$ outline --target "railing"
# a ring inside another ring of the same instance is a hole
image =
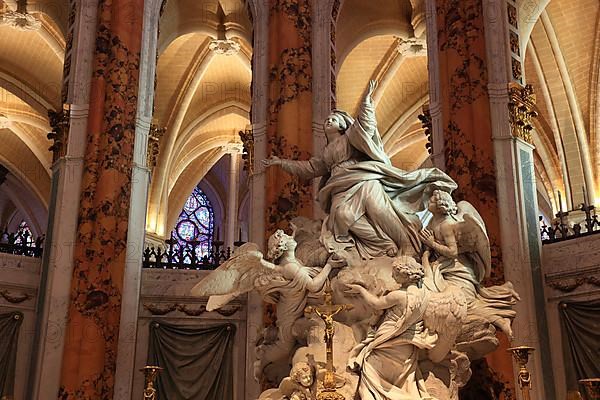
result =
[[[600,232],[600,222],[597,215],[595,213],[595,207],[582,205],[578,211],[585,211],[585,219],[581,222],[569,225],[566,218],[569,214],[569,212],[560,212],[555,215],[559,219],[549,226],[543,224],[540,228],[541,239],[543,244],[551,243],[583,237]]]
[[[44,236],[40,236],[34,242],[30,237],[29,233],[24,231],[15,233],[10,233],[6,230],[0,234],[0,253],[17,255],[40,258],[43,251]]]
[[[166,248],[149,246],[144,250],[142,266],[144,268],[179,269],[198,270],[213,270],[230,257],[232,252],[230,248],[223,248],[223,241],[214,241],[211,245],[211,251],[207,254],[199,256],[202,252],[200,250],[201,242],[192,241],[183,246],[173,239],[165,240]],[[241,240],[234,243],[236,247],[244,243]]]

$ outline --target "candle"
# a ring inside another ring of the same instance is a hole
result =
[[[239,228],[239,239],[238,239],[241,243],[242,239],[242,230],[243,229]]]
[[[220,238],[220,234],[219,227],[217,227],[216,234],[217,242]]]
[[[583,198],[583,203],[585,209],[586,207],[586,210],[589,203],[587,197],[586,189],[585,186],[582,186]]]

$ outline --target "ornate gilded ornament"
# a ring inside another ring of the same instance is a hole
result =
[[[531,382],[531,377],[530,373],[527,368],[528,361],[531,354],[535,349],[531,347],[525,346],[520,346],[516,347],[510,348],[506,350],[510,352],[514,355],[513,356],[519,367],[518,378],[518,383],[522,393],[522,400],[530,400],[530,396],[529,393],[532,387]]]
[[[140,370],[144,373],[145,379],[145,386],[143,394],[143,400],[157,400],[157,391],[154,387],[154,381],[158,375],[164,368],[157,366],[146,366]]]
[[[587,379],[582,379],[577,382],[581,385],[585,388],[586,395],[589,400],[600,400],[600,378],[591,378]]]
[[[66,145],[68,138],[68,134],[70,126],[70,104],[64,104],[62,111],[57,111],[49,110],[48,113],[49,120],[52,131],[47,134],[47,138],[53,141],[53,145],[48,149],[53,152],[53,162],[57,161],[60,157],[64,155],[66,151]]]
[[[525,87],[519,86],[512,86],[509,91],[510,99],[508,104],[509,108],[511,130],[514,137],[518,137],[529,143],[532,143],[532,133],[533,128],[531,119],[537,117],[538,113],[534,110],[536,102],[536,99],[532,85],[526,85]]]
[[[511,30],[509,34],[510,42],[510,46],[511,52],[517,55],[518,56],[520,56],[520,49],[519,38],[518,34],[512,31]]]
[[[418,118],[421,122],[422,126],[427,139],[426,147],[429,154],[433,154],[433,148],[432,125],[432,120],[430,111],[429,104],[424,104],[422,107],[422,114],[418,114]]]
[[[254,171],[254,140],[253,131],[251,127],[244,130],[240,130],[238,133],[243,145],[242,158],[244,162],[243,169],[248,172],[249,175],[252,175]]]
[[[167,129],[163,127],[159,127],[155,124],[151,124],[150,130],[149,131],[147,153],[147,166],[151,168],[156,166],[160,149],[160,143],[163,136]]]
[[[326,347],[326,371],[323,378],[323,388],[317,397],[317,400],[343,400],[346,398],[337,392],[333,361],[333,340],[335,333],[334,322],[333,317],[343,311],[352,309],[354,306],[347,304],[333,304],[333,292],[328,281],[325,293],[324,304],[316,307],[306,307],[306,313],[316,313],[325,323],[325,334],[324,339]]]
[[[513,5],[509,3],[507,4],[508,20],[509,24],[516,29],[518,29],[518,15],[517,8]]]

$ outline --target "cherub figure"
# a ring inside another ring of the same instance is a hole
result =
[[[509,281],[501,286],[483,287],[481,284],[484,278],[489,277],[491,269],[491,257],[489,241],[482,218],[470,203],[463,201],[456,204],[450,195],[443,191],[435,190],[430,199],[428,207],[433,216],[425,230],[421,231],[420,236],[423,243],[434,252],[435,257],[431,265],[433,290],[442,291],[449,285],[461,288],[467,297],[469,314],[480,317],[502,330],[508,337],[512,338],[511,322],[517,314],[512,308],[519,298]]]
[[[284,378],[277,389],[270,389],[263,393],[259,398],[259,400],[310,400],[314,398],[314,386],[315,381],[314,376],[314,369],[309,363],[300,361],[294,364],[290,372],[289,377]]]
[[[282,361],[286,366],[296,342],[293,327],[295,322],[303,316],[308,294],[321,291],[332,268],[328,263],[322,268],[307,268],[295,257],[296,240],[279,229],[268,239],[268,258],[274,262],[265,260],[255,244],[249,243],[240,247],[232,257],[196,285],[191,292],[194,296],[210,296],[207,306],[208,311],[222,307],[241,294],[254,290],[258,291],[266,301],[277,304],[277,339],[274,343],[262,344],[257,348],[258,360],[255,366],[255,375],[258,379],[267,364]]]
[[[434,293],[422,286],[426,271],[415,259],[409,256],[401,256],[394,261],[392,277],[400,285],[399,289],[380,296],[373,295],[362,286],[355,284],[348,285],[352,290],[360,295],[374,310],[385,310],[381,323],[352,351],[348,367],[360,374],[358,393],[362,400],[435,399],[428,392],[418,364],[419,352],[426,349],[430,354],[441,346],[442,350],[438,352],[437,361],[443,359],[454,344],[454,340],[466,314],[466,306],[464,297],[459,291],[451,290],[441,293]]]

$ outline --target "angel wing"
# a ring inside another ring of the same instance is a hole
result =
[[[210,296],[207,306],[208,311],[220,308],[241,294],[248,292],[256,288],[257,280],[268,281],[270,277],[284,279],[274,265],[263,261],[263,254],[258,250],[258,246],[253,243],[248,243],[243,245],[235,251],[232,257],[203,279],[191,289],[192,296]]]
[[[459,334],[460,334],[463,323],[467,316],[467,302],[464,294],[460,289],[450,286],[442,292],[431,292],[427,306],[423,316],[424,325],[431,332],[438,333],[438,340],[434,348],[429,350],[429,358],[434,362],[441,362],[452,349]]]
[[[326,264],[330,254],[325,246],[321,243],[320,238],[322,221],[318,220],[312,220],[305,217],[295,217],[290,222],[293,232],[293,236],[298,244],[296,250],[296,256],[302,263],[305,267],[321,267]]]
[[[478,279],[480,283],[485,277],[489,277],[491,272],[491,251],[484,221],[476,209],[468,201],[460,201],[457,205],[459,222],[456,230],[458,249],[459,254],[468,253],[472,258],[475,264],[473,267]]]

